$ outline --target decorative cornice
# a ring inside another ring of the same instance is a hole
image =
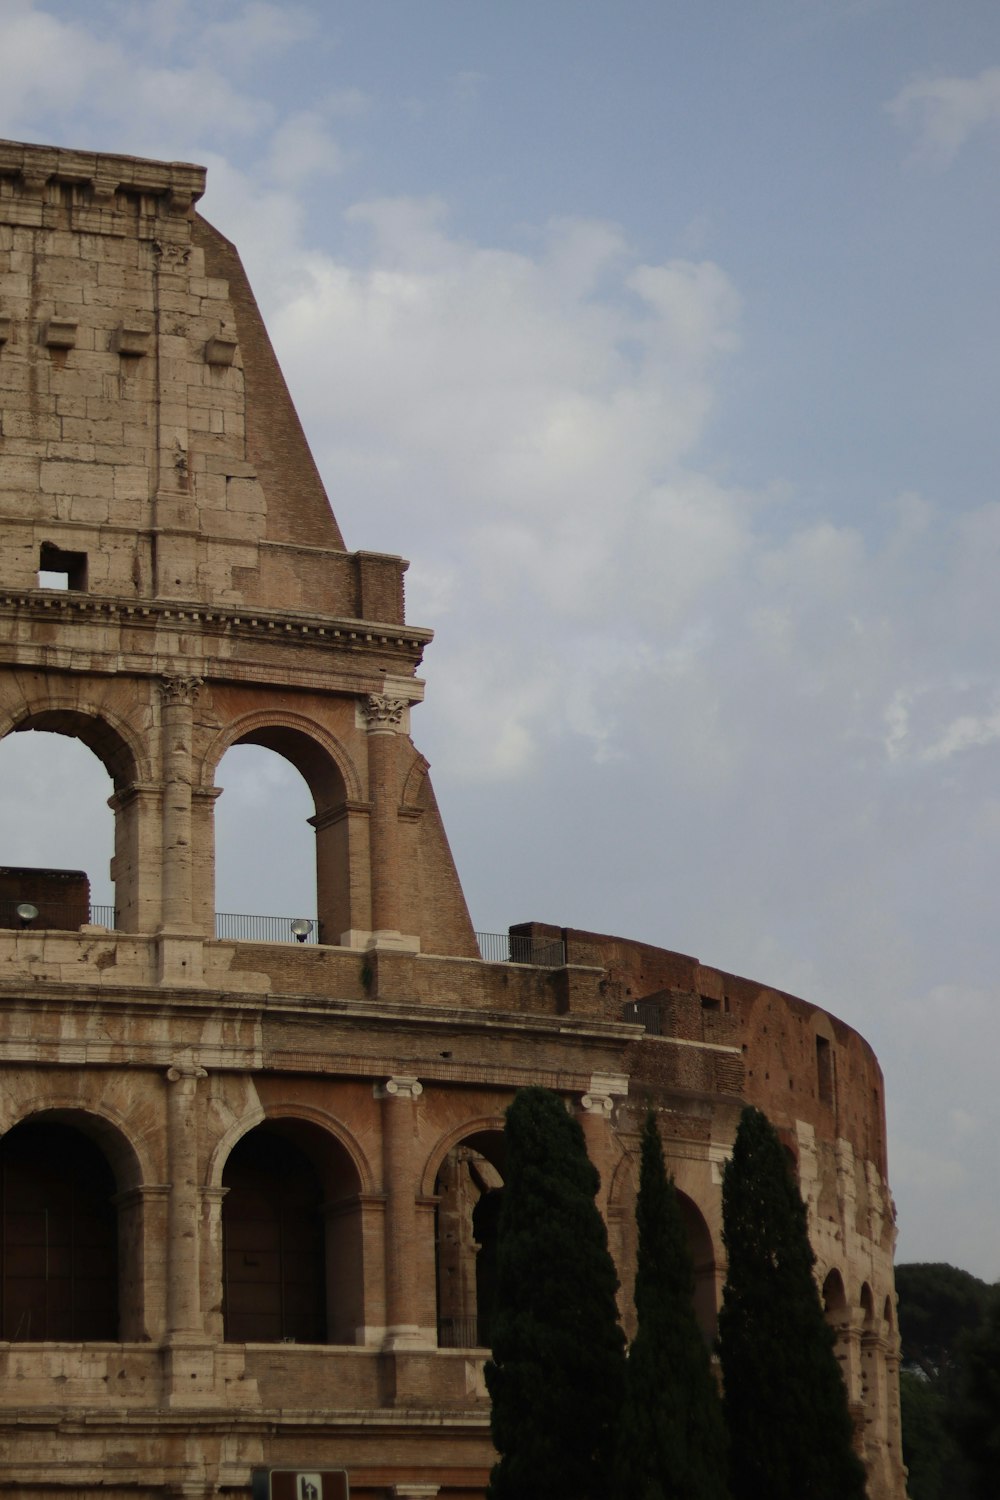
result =
[[[433,630],[413,626],[324,616],[293,614],[260,608],[227,608],[175,601],[151,600],[134,601],[118,597],[60,591],[3,591],[0,595],[0,609],[29,610],[41,616],[62,615],[68,620],[92,618],[120,620],[131,625],[175,624],[189,633],[192,628],[209,627],[214,631],[295,641],[310,645],[328,646],[333,643],[351,648],[392,648],[420,652],[433,638]]]

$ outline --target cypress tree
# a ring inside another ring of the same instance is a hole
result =
[[[865,1470],[854,1452],[846,1389],[833,1349],[835,1337],[826,1322],[813,1272],[815,1258],[808,1239],[806,1210],[778,1137],[762,1112],[749,1107],[742,1113],[732,1156],[723,1177],[723,1223],[729,1265],[720,1318],[720,1352],[724,1383],[724,1408],[730,1439],[732,1492],[736,1500],[864,1500]]]
[[[968,1472],[968,1494],[979,1500],[993,1500],[1000,1487],[1000,1283],[989,1294],[982,1324],[976,1329],[965,1333],[958,1341],[957,1362],[958,1367],[957,1390],[950,1404],[949,1419]]]
[[[554,1094],[540,1088],[520,1090],[507,1112],[505,1189],[498,1230],[497,1290],[492,1333],[492,1357],[486,1367],[486,1382],[492,1401],[492,1436],[499,1455],[488,1489],[488,1500],[606,1500],[612,1477],[614,1433],[621,1406],[624,1354],[615,1301],[618,1282],[608,1250],[605,1225],[594,1200],[600,1177],[588,1158],[581,1128]]]
[[[705,1343],[694,1314],[694,1272],[676,1192],[667,1174],[655,1117],[649,1113],[642,1140],[639,1195],[637,1203],[638,1253],[634,1298],[638,1320],[637,1333],[628,1353],[622,1414],[619,1426],[616,1490],[619,1500],[728,1500],[726,1439],[719,1396]]]

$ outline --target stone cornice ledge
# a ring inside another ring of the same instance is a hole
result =
[[[32,613],[40,618],[50,618],[54,612],[69,621],[116,620],[132,625],[167,623],[187,630],[208,625],[217,631],[284,638],[311,645],[388,646],[420,651],[433,639],[434,631],[422,627],[306,613],[294,613],[257,607],[215,606],[172,600],[128,600],[117,597],[67,591],[4,591],[0,597],[0,610]]]

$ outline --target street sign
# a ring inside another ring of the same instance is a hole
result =
[[[328,1471],[309,1469],[255,1469],[252,1474],[252,1500],[349,1500],[348,1472],[342,1470]]]

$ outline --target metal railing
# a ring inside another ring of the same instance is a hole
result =
[[[285,916],[252,915],[228,913],[215,913],[215,935],[217,939],[271,943],[303,942],[316,945],[319,941],[319,922],[315,919],[307,919],[312,923],[309,932],[303,937],[297,939],[291,924],[301,922],[301,918]]]
[[[68,931],[78,930],[83,923],[111,928],[116,926],[117,913],[113,904],[91,904],[83,916],[80,904],[68,904],[55,903],[42,899],[36,902],[0,899],[0,927],[33,930],[46,929]],[[26,922],[17,915],[17,907],[26,905],[37,906],[38,915]]]
[[[566,964],[564,940],[505,933],[491,933],[475,932],[481,958],[488,962],[506,962],[544,967],[561,967]]]
[[[661,1011],[659,1004],[655,1001],[644,1000],[626,1001],[623,1010],[623,1018],[627,1023],[642,1025],[649,1035],[659,1036],[663,1034]]]
[[[489,1333],[489,1320],[470,1315],[440,1319],[438,1323],[438,1347],[443,1348],[486,1349],[491,1348]]]

